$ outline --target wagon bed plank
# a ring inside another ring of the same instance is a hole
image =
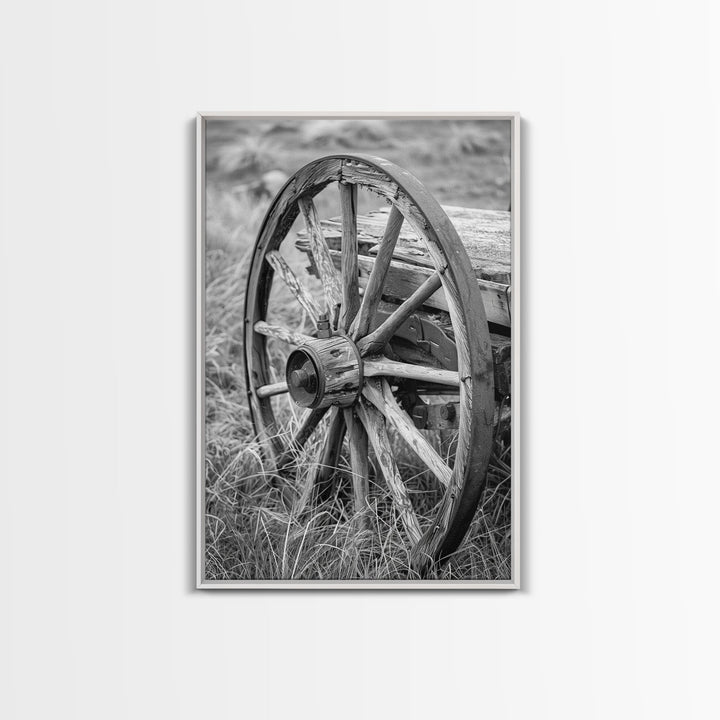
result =
[[[448,205],[442,206],[455,228],[467,252],[480,287],[488,321],[510,328],[511,244],[511,212],[474,209]],[[434,266],[424,244],[408,222],[404,222],[394,249],[392,262],[388,273],[385,294],[390,287],[401,301],[432,274]],[[360,287],[365,287],[389,217],[390,205],[357,216],[357,239],[359,255]],[[335,266],[340,269],[342,225],[340,216],[321,221],[322,230]],[[446,311],[448,307],[443,291],[438,291],[425,302],[430,307]],[[309,254],[307,233],[299,231],[297,247]]]
[[[511,283],[511,212],[484,210],[445,205],[443,209],[453,224],[467,252],[477,278],[507,284]],[[370,254],[375,255],[388,219],[389,207],[385,207],[358,216],[358,243],[365,246]],[[427,267],[433,266],[421,240],[407,221],[402,227],[394,252],[395,258],[409,263]],[[341,222],[339,217],[322,221],[327,242],[339,243],[341,235]]]

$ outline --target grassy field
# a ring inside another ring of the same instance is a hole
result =
[[[309,503],[302,511],[294,510],[286,492],[300,487],[314,442],[297,459],[298,477],[277,477],[269,468],[254,434],[245,397],[243,366],[243,309],[246,274],[255,237],[271,198],[287,176],[312,159],[335,152],[365,152],[385,157],[415,173],[441,203],[507,210],[509,201],[509,124],[489,122],[270,120],[222,119],[207,123],[206,307],[206,563],[205,576],[207,580],[282,579],[412,579],[406,538],[382,480],[371,483],[372,501],[368,528],[362,529],[353,521],[344,473],[334,497],[320,504]],[[510,449],[498,443],[491,465],[486,493],[463,546],[438,573],[442,579],[507,579],[510,575]],[[416,511],[429,516],[436,499],[432,481],[416,472],[410,457],[398,451],[398,464],[410,487]],[[279,294],[275,310],[288,326],[297,326],[297,309]],[[318,204],[320,215],[338,214],[331,200]],[[286,414],[288,434],[297,420],[291,410]]]

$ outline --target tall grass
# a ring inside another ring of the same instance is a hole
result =
[[[418,578],[410,564],[410,545],[391,497],[381,477],[373,475],[370,501],[364,513],[355,517],[350,496],[349,469],[344,459],[340,480],[332,497],[322,502],[312,501],[303,505],[293,501],[300,495],[309,471],[309,460],[319,449],[320,441],[316,439],[303,452],[291,472],[279,477],[264,461],[261,447],[251,440],[222,468],[216,466],[208,473],[206,491],[206,578],[211,579],[237,580],[264,579],[368,579],[397,580]],[[509,470],[497,456],[494,460],[485,501],[473,520],[466,543],[431,579],[497,579],[510,577],[510,517]],[[417,514],[426,522],[430,521],[436,495],[431,478],[417,476],[415,468],[399,463],[400,470],[408,482]]]

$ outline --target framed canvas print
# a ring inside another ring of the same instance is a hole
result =
[[[198,379],[198,588],[517,588],[519,567],[518,395],[519,321],[519,117],[515,112],[437,115],[334,115],[202,113],[198,116]]]

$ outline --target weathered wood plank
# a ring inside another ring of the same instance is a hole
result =
[[[392,261],[385,282],[385,295],[401,301],[407,298],[435,272],[428,267],[417,266],[399,261]],[[511,326],[509,285],[483,280],[478,280],[488,322],[507,327]],[[374,257],[360,256],[358,260],[360,275],[359,283],[361,288],[366,289],[375,261]],[[428,298],[423,304],[433,308],[448,311],[449,307],[442,288]],[[331,250],[330,254],[336,267],[340,268],[340,251]]]
[[[478,278],[505,284],[511,284],[511,251],[512,245],[510,212],[485,210],[442,205],[443,209],[453,224],[469,256],[474,272]],[[381,240],[390,210],[387,206],[358,217],[358,242],[368,248],[370,254],[377,254],[382,244]],[[434,267],[421,239],[409,223],[405,223],[399,235],[394,253],[395,258],[426,267]],[[341,232],[340,218],[332,218],[321,223],[330,249],[338,249]]]
[[[502,211],[477,210],[452,206],[444,206],[443,208],[453,224],[467,252],[477,278],[505,284],[511,284],[511,236],[510,213]],[[399,239],[395,249],[395,257],[410,263],[433,268],[432,262],[425,249],[422,241],[408,225]],[[377,226],[384,222],[388,212],[386,207],[362,217],[362,228],[366,235],[377,236]],[[370,254],[377,254],[377,247],[370,247]]]
[[[506,327],[511,327],[511,216],[510,212],[482,210],[452,206],[442,206],[454,225],[467,251],[480,288],[488,321]],[[388,206],[357,217],[357,241],[360,254],[358,261],[360,273],[360,286],[366,293],[375,255],[384,260],[384,253],[381,249],[387,238],[383,237],[388,226],[398,233],[397,237],[390,235],[393,259],[384,281],[384,295],[389,296],[388,288],[392,288],[393,298],[402,301],[427,279],[435,268],[432,258],[411,222],[398,223],[398,211]],[[341,217],[320,222],[335,267],[341,268],[340,250],[342,231]],[[434,308],[447,311],[448,307],[443,290],[439,291],[424,304]],[[300,231],[297,246],[309,253],[307,233]],[[387,187],[388,194],[393,188]]]

